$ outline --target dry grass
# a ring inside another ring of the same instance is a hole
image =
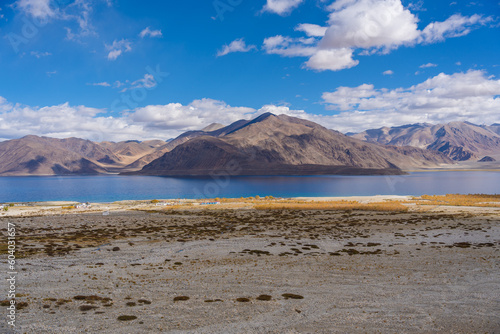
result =
[[[500,195],[472,194],[467,195],[455,194],[448,194],[446,195],[425,195],[421,196],[421,199],[426,201],[417,200],[417,203],[423,205],[437,205],[460,206],[465,206],[488,207],[500,207]]]
[[[368,203],[361,203],[354,201],[327,201],[307,202],[291,201],[289,202],[272,203],[258,204],[253,207],[258,210],[353,210],[376,211],[405,212],[409,209],[399,201],[376,202]]]

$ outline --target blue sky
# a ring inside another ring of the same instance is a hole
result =
[[[378,127],[420,122],[436,123],[463,120],[488,124],[499,122],[500,98],[500,5],[499,1],[361,0],[267,0],[148,1],[92,0],[19,0],[0,2],[0,139],[10,139],[32,134],[60,137],[78,136],[94,140],[167,139],[187,130],[201,128],[213,122],[227,124],[240,118],[251,118],[267,111],[310,119],[330,128],[346,132]]]

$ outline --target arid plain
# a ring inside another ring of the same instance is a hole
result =
[[[380,197],[301,199],[244,199],[222,200],[220,204],[201,205],[199,201],[182,201],[164,207],[146,201],[93,204],[91,208],[81,209],[72,208],[70,203],[37,203],[13,207],[2,215],[2,234],[6,235],[6,222],[15,223],[17,230],[17,293],[18,311],[17,328],[20,333],[153,333],[168,332],[207,333],[426,333],[494,333],[500,331],[500,198],[493,196],[483,198],[417,197]]]

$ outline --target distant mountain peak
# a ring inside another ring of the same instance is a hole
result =
[[[368,130],[351,136],[368,142],[372,142],[386,145],[419,147],[442,152],[452,159],[457,161],[476,160],[482,155],[493,154],[491,155],[500,154],[500,128],[493,126],[479,126],[470,122],[464,121],[455,121],[444,124],[433,125],[425,123],[424,127],[420,123],[393,127],[388,130],[378,129]]]
[[[208,132],[215,131],[220,129],[224,127],[225,127],[225,125],[218,123],[211,123],[211,124],[207,126],[202,129],[201,130],[201,131]]]

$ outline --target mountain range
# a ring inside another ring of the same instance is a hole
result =
[[[346,135],[313,122],[293,117],[266,113],[252,120],[240,120],[226,126],[216,123],[197,131],[188,131],[171,140],[104,142],[99,143],[77,138],[60,139],[30,135],[22,138],[0,142],[0,176],[21,175],[55,175],[120,173],[125,174],[186,176],[191,175],[208,175],[221,172],[242,175],[303,175],[326,174],[401,174],[404,170],[432,168],[452,164],[456,161],[495,161],[500,156],[500,124],[480,126],[465,122],[454,122],[442,125],[418,124],[369,130],[360,133]]]
[[[404,146],[412,146],[441,152],[453,160],[458,161],[476,161],[480,160],[486,156],[490,156],[494,159],[500,159],[500,124],[494,124],[490,126],[480,126],[467,122],[450,122],[452,123],[434,125],[425,123],[423,124],[415,124],[396,127],[384,127],[377,129],[367,130],[363,132],[355,134],[350,134],[351,137],[373,143],[377,143],[385,145]]]

